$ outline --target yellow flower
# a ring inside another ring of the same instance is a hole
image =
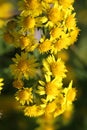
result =
[[[35,19],[29,16],[27,17],[25,17],[23,22],[24,28],[29,29],[34,28],[35,24]]]
[[[56,102],[57,107],[54,112],[54,117],[56,117],[60,115],[61,114],[63,114],[66,109],[66,99],[63,94],[62,92],[63,88],[62,87],[61,94],[60,92],[58,96],[55,100],[55,104]]]
[[[66,37],[62,38],[61,38],[54,43],[54,48],[55,46],[54,51],[56,51],[56,54],[59,50],[60,51],[63,49],[67,49],[70,44],[70,39],[66,34]]]
[[[77,28],[79,27],[75,27],[74,30],[73,29],[70,33],[71,44],[75,44],[73,43],[77,41],[77,39],[80,29]]]
[[[38,0],[24,0],[29,8],[33,10],[33,9],[37,9],[39,5],[39,4]]]
[[[34,56],[32,56],[28,57],[28,53],[23,53],[22,51],[21,56],[18,54],[16,54],[16,58],[14,58],[12,59],[14,63],[15,64],[10,65],[10,66],[12,73],[16,79],[20,79],[24,77],[24,78],[28,79],[29,77],[32,78],[36,76],[37,71],[36,67],[38,66],[38,63],[36,63],[36,60]]]
[[[66,77],[66,74],[65,74],[67,71],[63,61],[59,58],[58,57],[57,61],[53,55],[51,56],[47,57],[49,58],[43,60],[44,71],[49,75],[53,75],[53,76],[58,78],[62,78]]]
[[[62,15],[62,11],[59,10],[58,7],[56,8],[51,8],[48,13],[48,19],[54,23],[58,23],[57,22],[62,20],[63,17],[60,15]]]
[[[3,80],[5,79],[1,78],[0,79],[0,93],[3,88],[1,87],[4,85]]]
[[[47,101],[51,101],[57,97],[59,93],[62,86],[62,82],[57,79],[55,79],[46,83],[42,81],[39,81],[40,86],[38,86],[38,88],[37,93],[41,95],[45,95],[46,93],[46,99]]]
[[[23,87],[24,84],[22,80],[14,80],[13,83],[13,87],[17,88],[18,89],[24,88]]]
[[[66,107],[65,106],[65,105],[58,104],[57,107],[57,108],[54,113],[54,117],[56,117],[64,113]]]
[[[38,48],[40,52],[40,53],[44,53],[50,50],[51,48],[51,44],[52,44],[50,40],[47,39],[41,43],[39,43]]]
[[[41,1],[35,0],[25,0],[20,2],[19,3],[19,10],[22,10],[21,15],[24,16],[29,16],[30,15],[34,17],[39,16],[42,12],[42,6],[40,2]]]
[[[68,29],[72,29],[75,28],[76,24],[75,13],[70,15],[69,15],[66,20],[65,24]]]
[[[24,48],[26,52],[33,51],[34,51],[34,50],[38,45],[38,44],[35,38],[31,35],[29,36],[20,36],[19,41],[19,45],[23,51]]]
[[[31,102],[32,104],[33,101],[32,88],[25,88],[18,90],[16,94],[16,97],[15,97],[17,100],[18,101],[23,105],[26,103],[29,104]]]
[[[57,106],[55,102],[56,101],[53,101],[49,103],[46,105],[45,111],[45,115],[48,116],[50,116],[48,115],[54,113],[55,109],[56,111]]]
[[[61,35],[62,37],[63,32],[62,28],[56,27],[52,29],[50,33],[51,36],[53,40],[60,37]]]
[[[24,109],[24,112],[25,116],[35,117],[43,115],[44,111],[40,106],[34,105],[33,106],[29,106]]]

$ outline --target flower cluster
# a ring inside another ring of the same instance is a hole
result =
[[[11,72],[14,77],[14,79],[13,86],[19,90],[16,93],[16,98],[20,103],[20,104],[24,106],[24,113],[26,116],[35,117],[43,115],[48,118],[53,117],[53,118],[58,116],[66,111],[72,104],[76,97],[76,89],[72,87],[72,80],[66,88],[63,83],[63,79],[67,77],[67,70],[64,62],[58,55],[61,50],[66,49],[76,41],[78,36],[79,30],[76,24],[76,20],[75,16],[76,14],[73,7],[74,0],[23,0],[19,0],[18,5],[18,14],[17,18],[13,19],[7,23],[7,29],[5,33],[4,34],[4,39],[9,43],[15,47],[20,48],[20,52],[15,55],[15,58],[12,59],[14,63],[10,65]]]

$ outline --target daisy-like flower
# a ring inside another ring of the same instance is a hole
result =
[[[21,56],[18,54],[16,54],[16,58],[11,59],[13,60],[14,64],[10,65],[10,68],[12,73],[16,79],[19,79],[26,78],[26,79],[35,77],[37,72],[36,66],[37,68],[38,64],[37,62],[36,64],[36,60],[34,56],[32,56],[28,57],[28,53],[26,53],[22,52],[21,55]]]
[[[0,93],[3,88],[1,87],[4,85],[3,80],[5,79],[1,78],[0,79]]]
[[[51,44],[52,44],[50,40],[46,39],[46,40],[41,42],[38,46],[38,51],[39,49],[40,53],[44,53],[49,51],[51,48]]]
[[[40,86],[39,84],[38,88],[37,93],[41,95],[46,95],[46,99],[47,101],[51,101],[57,97],[61,89],[62,85],[62,81],[60,79],[60,81],[57,79],[55,79],[46,83],[42,81],[39,81]]]
[[[45,114],[47,117],[51,115],[49,114],[53,114],[55,111],[57,107],[56,102],[55,104],[55,100],[51,102],[46,105],[45,110]]]
[[[58,27],[53,28],[50,32],[51,38],[51,39],[55,40],[56,39],[61,38],[59,37],[63,35],[63,29]]]
[[[23,20],[24,27],[29,29],[34,28],[35,24],[35,19],[33,17],[27,16],[29,17],[25,17],[24,22]]]
[[[39,16],[42,12],[42,6],[40,2],[40,0],[23,0],[25,1],[20,1],[19,4],[19,10],[23,11],[21,13],[22,16],[26,16],[30,15],[34,17]]]
[[[53,51],[56,53],[62,50],[63,49],[67,49],[71,42],[71,40],[69,36],[65,34],[65,36],[64,37],[59,39],[60,40],[55,41],[53,48]]]
[[[17,91],[16,96],[17,97],[15,97],[17,101],[19,101],[23,106],[26,102],[28,105],[31,101],[32,104],[33,101],[32,88],[23,88],[21,91],[21,89]]]
[[[62,11],[58,9],[60,8],[57,7],[55,8],[51,8],[48,13],[48,18],[52,23],[56,23],[62,20],[63,19],[62,15]]]
[[[24,35],[20,36],[19,41],[19,45],[21,48],[21,50],[25,49],[26,52],[30,52],[34,51],[34,49],[38,46],[38,42],[37,41],[34,37],[34,36],[31,35],[27,36],[22,36]]]
[[[71,44],[75,44],[73,43],[77,41],[77,39],[80,29],[77,27],[75,27],[74,30],[73,29],[70,33]]]
[[[71,30],[75,28],[76,26],[76,22],[75,13],[74,13],[70,15],[69,15],[66,20],[65,25],[69,30]]]
[[[24,109],[24,112],[25,116],[35,117],[43,115],[44,111],[41,107],[42,106],[34,105],[33,106],[29,106]]]
[[[44,71],[49,75],[52,75],[57,78],[61,78],[59,79],[66,77],[66,74],[65,74],[67,71],[63,61],[59,58],[58,57],[57,61],[53,55],[51,57],[50,55],[47,59],[43,60]]]

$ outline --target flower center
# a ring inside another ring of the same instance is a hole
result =
[[[27,63],[25,62],[26,61],[20,60],[18,64],[18,68],[22,73],[23,71],[23,73],[27,71],[28,67]]]

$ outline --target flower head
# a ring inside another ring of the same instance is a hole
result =
[[[67,71],[63,61],[59,58],[58,57],[57,61],[53,55],[51,56],[50,56],[45,60],[43,60],[44,71],[50,75],[54,75],[53,76],[58,78],[62,78],[66,77],[66,74],[65,74]]]
[[[33,106],[29,106],[24,109],[24,114],[27,116],[34,117],[41,116],[44,112],[44,111],[40,106],[34,105]]]
[[[37,40],[33,37],[35,36],[29,35],[31,36],[20,36],[19,39],[19,45],[21,48],[21,50],[24,50],[24,48],[26,52],[30,52],[34,51],[34,50],[38,45]]]
[[[50,40],[46,39],[46,40],[39,44],[38,48],[41,53],[44,53],[50,50],[51,48],[51,44],[52,44]]]
[[[32,78],[36,76],[37,69],[36,68],[38,65],[38,63],[36,63],[36,60],[34,56],[32,56],[28,57],[28,53],[23,53],[22,51],[21,56],[18,54],[16,54],[16,58],[11,59],[14,61],[14,64],[10,65],[11,70],[13,75],[14,75],[16,79],[20,79],[24,77],[24,78],[28,79],[29,77]]]
[[[22,10],[21,15],[26,16],[30,15],[34,17],[39,16],[42,12],[42,7],[39,1],[40,0],[25,0],[20,2],[19,3],[19,10]]]
[[[23,22],[24,23],[24,27],[28,29],[34,28],[35,24],[35,19],[29,16],[25,18]]]
[[[41,95],[46,95],[46,99],[47,101],[51,101],[57,97],[60,91],[62,85],[61,81],[57,80],[59,79],[55,79],[46,83],[42,81],[39,81],[40,85],[39,87],[38,85],[38,88],[37,93]]]
[[[26,102],[28,105],[31,101],[32,104],[33,101],[32,88],[23,88],[25,89],[21,89],[17,91],[15,99],[16,98],[23,106]]]

